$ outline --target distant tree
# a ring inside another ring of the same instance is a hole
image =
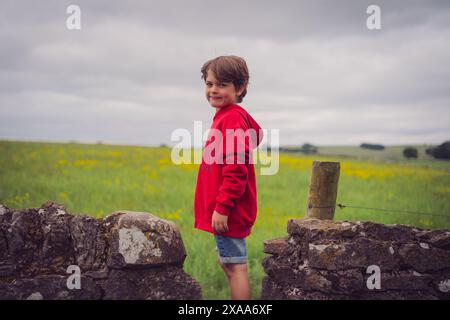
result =
[[[436,147],[426,149],[426,153],[432,156],[437,159],[450,159],[450,141],[447,141]]]
[[[316,153],[318,149],[317,147],[312,145],[313,144],[306,143],[301,147],[279,147],[279,151],[281,152],[294,153]]]
[[[364,148],[374,150],[384,150],[385,148],[384,146],[380,144],[375,144],[363,143],[359,146],[362,148]]]
[[[293,153],[297,152],[301,152],[304,150],[300,147],[279,147],[279,151],[282,152]]]
[[[416,148],[410,147],[406,147],[403,151],[403,153],[404,157],[409,158],[417,158],[418,156],[418,150]]]
[[[318,148],[315,146],[311,144],[307,143],[305,143],[304,145],[303,143],[302,149],[304,153],[317,153]]]

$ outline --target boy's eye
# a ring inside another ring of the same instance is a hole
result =
[[[225,87],[228,85],[225,83],[219,83],[218,86],[221,87]],[[207,81],[206,86],[210,87],[214,84],[212,83],[210,83],[208,82]]]

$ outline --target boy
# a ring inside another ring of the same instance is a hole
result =
[[[230,286],[231,300],[251,300],[251,292],[248,275],[247,266],[246,238],[250,233],[256,218],[257,205],[256,181],[251,151],[259,145],[263,137],[262,130],[256,122],[243,108],[236,104],[241,102],[246,94],[249,77],[248,69],[244,59],[234,56],[220,56],[205,63],[201,68],[202,78],[205,82],[205,94],[210,105],[216,109],[211,130],[222,134],[208,137],[198,174],[194,202],[195,222],[194,227],[215,234],[216,248],[219,254],[219,262],[227,277]],[[206,150],[213,144],[219,147],[214,159],[219,161],[210,162],[206,158]],[[251,135],[248,140],[235,134],[240,130]]]

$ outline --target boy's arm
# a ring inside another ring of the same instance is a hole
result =
[[[231,212],[234,207],[237,200],[241,198],[245,191],[247,183],[248,170],[246,164],[228,164],[224,163],[222,169],[222,175],[223,179],[221,187],[219,189],[219,194],[216,199],[216,203],[215,210],[220,214],[228,216]]]
[[[225,216],[229,215],[235,206],[236,201],[241,198],[245,191],[247,185],[248,169],[246,163],[248,164],[250,148],[248,143],[248,139],[242,139],[234,138],[234,147],[226,146],[225,147],[226,135],[233,135],[233,133],[227,133],[225,129],[238,129],[247,130],[248,128],[246,124],[240,116],[236,116],[225,119],[224,120],[223,139],[223,145],[221,149],[223,153],[222,176],[222,184],[219,189],[219,193],[216,200],[215,212]]]

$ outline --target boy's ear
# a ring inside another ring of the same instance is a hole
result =
[[[237,95],[240,96],[244,91],[247,87],[248,83],[249,82],[245,82],[239,89],[237,92]]]

